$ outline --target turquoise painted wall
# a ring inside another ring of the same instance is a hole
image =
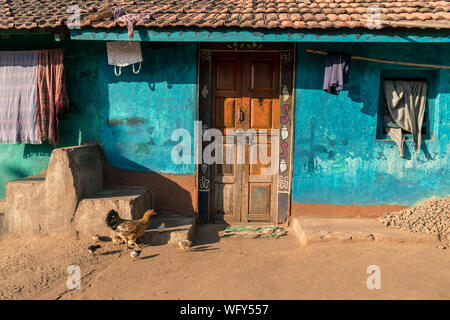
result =
[[[100,68],[100,105],[99,114],[101,139],[106,153],[112,165],[124,169],[140,171],[155,171],[164,173],[195,174],[195,164],[182,164],[178,165],[171,161],[171,153],[173,148],[178,142],[171,141],[172,132],[177,129],[185,129],[193,135],[197,111],[197,44],[167,44],[162,47],[147,42],[142,44],[142,51],[144,60],[140,74],[133,74],[131,67],[122,68],[122,73],[118,78],[114,73],[112,65]],[[100,59],[106,61],[106,52],[103,47],[99,53]]]
[[[355,55],[394,60],[450,65],[450,45],[446,44],[322,44],[297,44],[297,57],[295,103],[295,141],[292,196],[292,202],[332,204],[356,204],[360,205],[393,204],[411,205],[425,198],[433,196],[445,196],[450,194],[450,143],[450,70],[441,69],[436,76],[436,94],[434,94],[433,135],[432,140],[425,140],[420,154],[416,154],[412,146],[412,141],[408,141],[406,155],[404,159],[398,157],[397,148],[392,141],[377,139],[377,125],[380,79],[380,73],[384,70],[402,70],[415,68],[353,60],[351,64],[349,82],[339,96],[333,96],[322,91],[325,56],[304,52],[307,47],[326,51],[339,50]]]
[[[60,147],[75,145],[94,140],[103,144],[108,161],[118,168],[139,171],[150,171],[179,174],[195,174],[195,165],[173,165],[170,159],[170,153],[175,142],[169,142],[172,130],[185,127],[193,136],[193,125],[196,118],[197,70],[197,45],[193,43],[187,44],[174,43],[170,45],[142,44],[144,62],[140,74],[136,75],[132,74],[130,67],[123,69],[120,78],[114,75],[113,66],[108,66],[105,42],[66,41],[62,44],[54,42],[51,34],[39,36],[12,36],[0,39],[0,50],[29,50],[62,46],[66,47],[66,64],[68,93],[71,102],[70,109],[60,119]],[[43,169],[47,167],[53,147],[44,142],[42,145],[18,145],[6,144],[0,145],[0,197],[4,197],[5,185],[7,181],[39,173]]]
[[[426,197],[450,194],[449,151],[450,121],[450,70],[439,71],[437,77],[432,140],[426,140],[421,154],[415,155],[409,141],[406,159],[398,159],[396,147],[392,141],[377,140],[377,118],[380,78],[382,70],[409,69],[401,67],[353,60],[351,67],[350,82],[338,97],[322,92],[324,56],[305,53],[305,47],[325,50],[344,50],[354,54],[389,59],[433,63],[450,64],[450,46],[446,44],[306,44],[297,45],[295,140],[292,202],[347,204],[412,204]],[[68,41],[63,44],[67,49],[66,57],[67,77],[71,108],[62,118],[60,124],[61,146],[76,145],[92,140],[103,143],[109,162],[117,167],[130,170],[185,174],[195,173],[194,165],[174,166],[170,160],[170,152],[174,144],[169,138],[173,129],[184,128],[193,133],[193,123],[196,118],[197,47],[195,43],[157,45],[143,44],[144,63],[140,75],[131,74],[130,68],[123,69],[121,78],[116,77],[111,66],[107,66],[105,43],[98,41]],[[4,197],[4,186],[7,181],[38,173],[47,166],[53,148],[45,143],[41,145],[0,145],[0,197]],[[21,50],[45,48],[62,45],[54,42],[52,35],[0,38],[0,50]]]
[[[7,144],[0,144],[0,198],[4,197],[6,182],[15,179],[39,173],[42,169],[47,167],[52,147],[45,142],[41,145]],[[10,35],[0,37],[0,50],[26,50],[51,48],[57,46],[50,35],[27,35],[18,36]]]

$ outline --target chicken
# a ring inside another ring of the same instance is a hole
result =
[[[188,240],[180,240],[178,244],[179,248],[186,251],[189,251],[192,244],[192,241]]]
[[[159,232],[164,232],[166,227],[165,224],[166,223],[161,223],[161,224],[158,228]]]
[[[116,235],[116,237],[115,235],[112,239],[112,243],[115,244],[122,244],[124,242],[123,239]]]
[[[133,250],[130,254],[131,257],[135,258],[140,256],[141,251]]]
[[[117,233],[117,234],[125,243],[127,249],[129,249],[128,245],[132,245],[139,250],[141,250],[136,243],[137,239],[138,239],[144,235],[145,231],[150,223],[150,217],[157,213],[153,210],[147,210],[142,218],[138,220],[127,220],[121,219],[118,213],[114,210],[110,210],[107,215],[105,222],[107,226]]]
[[[93,246],[89,246],[88,248],[89,254],[90,252],[93,256],[94,255],[96,250],[102,247],[99,245],[91,245]]]

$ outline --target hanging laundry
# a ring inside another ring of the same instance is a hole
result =
[[[385,130],[389,137],[396,143],[398,150],[398,154],[400,157],[404,157],[404,145],[405,137],[402,133],[402,130],[400,126],[395,123],[395,122],[390,115],[386,107],[386,111],[383,115],[383,119],[385,126]]]
[[[421,133],[427,98],[427,83],[423,81],[386,80],[384,83],[384,89],[390,117],[400,128],[386,128],[386,132],[396,143],[399,149],[399,156],[403,157],[404,153],[404,149],[403,145],[405,138],[402,129],[412,134],[414,144],[415,152],[419,154],[421,146]]]
[[[151,15],[147,13],[126,13],[123,7],[117,7],[114,12],[114,20],[118,22],[122,22],[127,24],[128,34],[129,38],[133,38],[134,34],[134,27],[136,24],[138,22],[145,19],[150,19]]]
[[[120,18],[122,16],[126,14],[125,9],[122,7],[117,7],[114,11],[114,20],[116,20]]]
[[[0,143],[14,143],[41,144],[37,124],[38,113],[37,112],[37,103],[38,91],[37,87],[38,69],[38,51],[16,51],[12,52],[0,52]]]
[[[108,64],[113,65],[116,76],[119,76],[121,73],[121,68],[126,66],[133,65],[133,73],[137,74],[140,70],[141,66],[141,62],[143,61],[141,49],[139,42],[125,41],[118,41],[114,42],[109,42],[106,44],[107,48],[108,58]],[[136,64],[139,63],[139,69],[135,70],[134,64]],[[118,71],[117,72],[116,67],[119,67]]]
[[[329,52],[327,56],[325,70],[324,75],[324,79],[323,90],[334,95],[338,95],[341,90],[343,90],[343,85],[348,82],[348,78],[350,66],[351,55],[345,53],[337,52]]]
[[[58,130],[58,116],[62,110],[68,106],[68,99],[65,86],[64,71],[64,55],[62,49],[0,52],[0,143],[11,143],[40,144],[45,140],[54,145],[58,144],[59,137]]]
[[[405,137],[403,133],[401,128],[397,128],[387,127],[385,129],[389,137],[396,143],[398,150],[398,155],[403,158],[404,156],[404,147]]]
[[[51,50],[39,50],[38,69],[38,130],[41,140],[45,140],[54,145],[59,144],[59,129],[58,131],[59,122],[58,118],[63,109],[68,108],[69,102],[66,90],[64,68],[64,53],[63,49],[55,49]]]

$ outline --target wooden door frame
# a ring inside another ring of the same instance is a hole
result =
[[[274,223],[284,223],[290,215],[292,179],[293,124],[294,106],[295,47],[292,43],[255,43],[235,42],[233,43],[199,43],[198,72],[198,101],[199,119],[202,123],[202,130],[210,129],[211,123],[211,64],[213,52],[275,52],[280,53],[280,106],[279,117],[280,139],[279,163],[277,182],[277,210],[272,218]],[[198,166],[198,199],[199,217],[202,222],[210,222],[212,217],[210,198],[211,175],[209,166],[203,163]],[[202,150],[206,147],[204,143]]]

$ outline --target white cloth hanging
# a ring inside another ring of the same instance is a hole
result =
[[[423,81],[386,80],[384,83],[385,87],[385,95],[387,100],[389,115],[400,128],[390,128],[385,132],[395,141],[399,148],[399,156],[403,158],[404,152],[403,144],[405,140],[402,129],[411,133],[414,143],[415,152],[419,154],[422,140],[421,133],[427,99],[427,83]]]
[[[42,142],[39,136],[38,129],[38,65],[39,59],[37,50],[31,51],[0,51],[0,143],[15,144],[23,143],[30,144],[41,144]]]
[[[143,61],[141,49],[140,42],[130,41],[117,41],[113,42],[106,42],[108,57],[108,64],[114,66],[115,73],[118,77],[121,73],[121,68],[126,66],[133,65],[133,73],[137,74],[140,72],[141,66],[142,61]],[[139,67],[136,71],[135,64],[139,63]]]

